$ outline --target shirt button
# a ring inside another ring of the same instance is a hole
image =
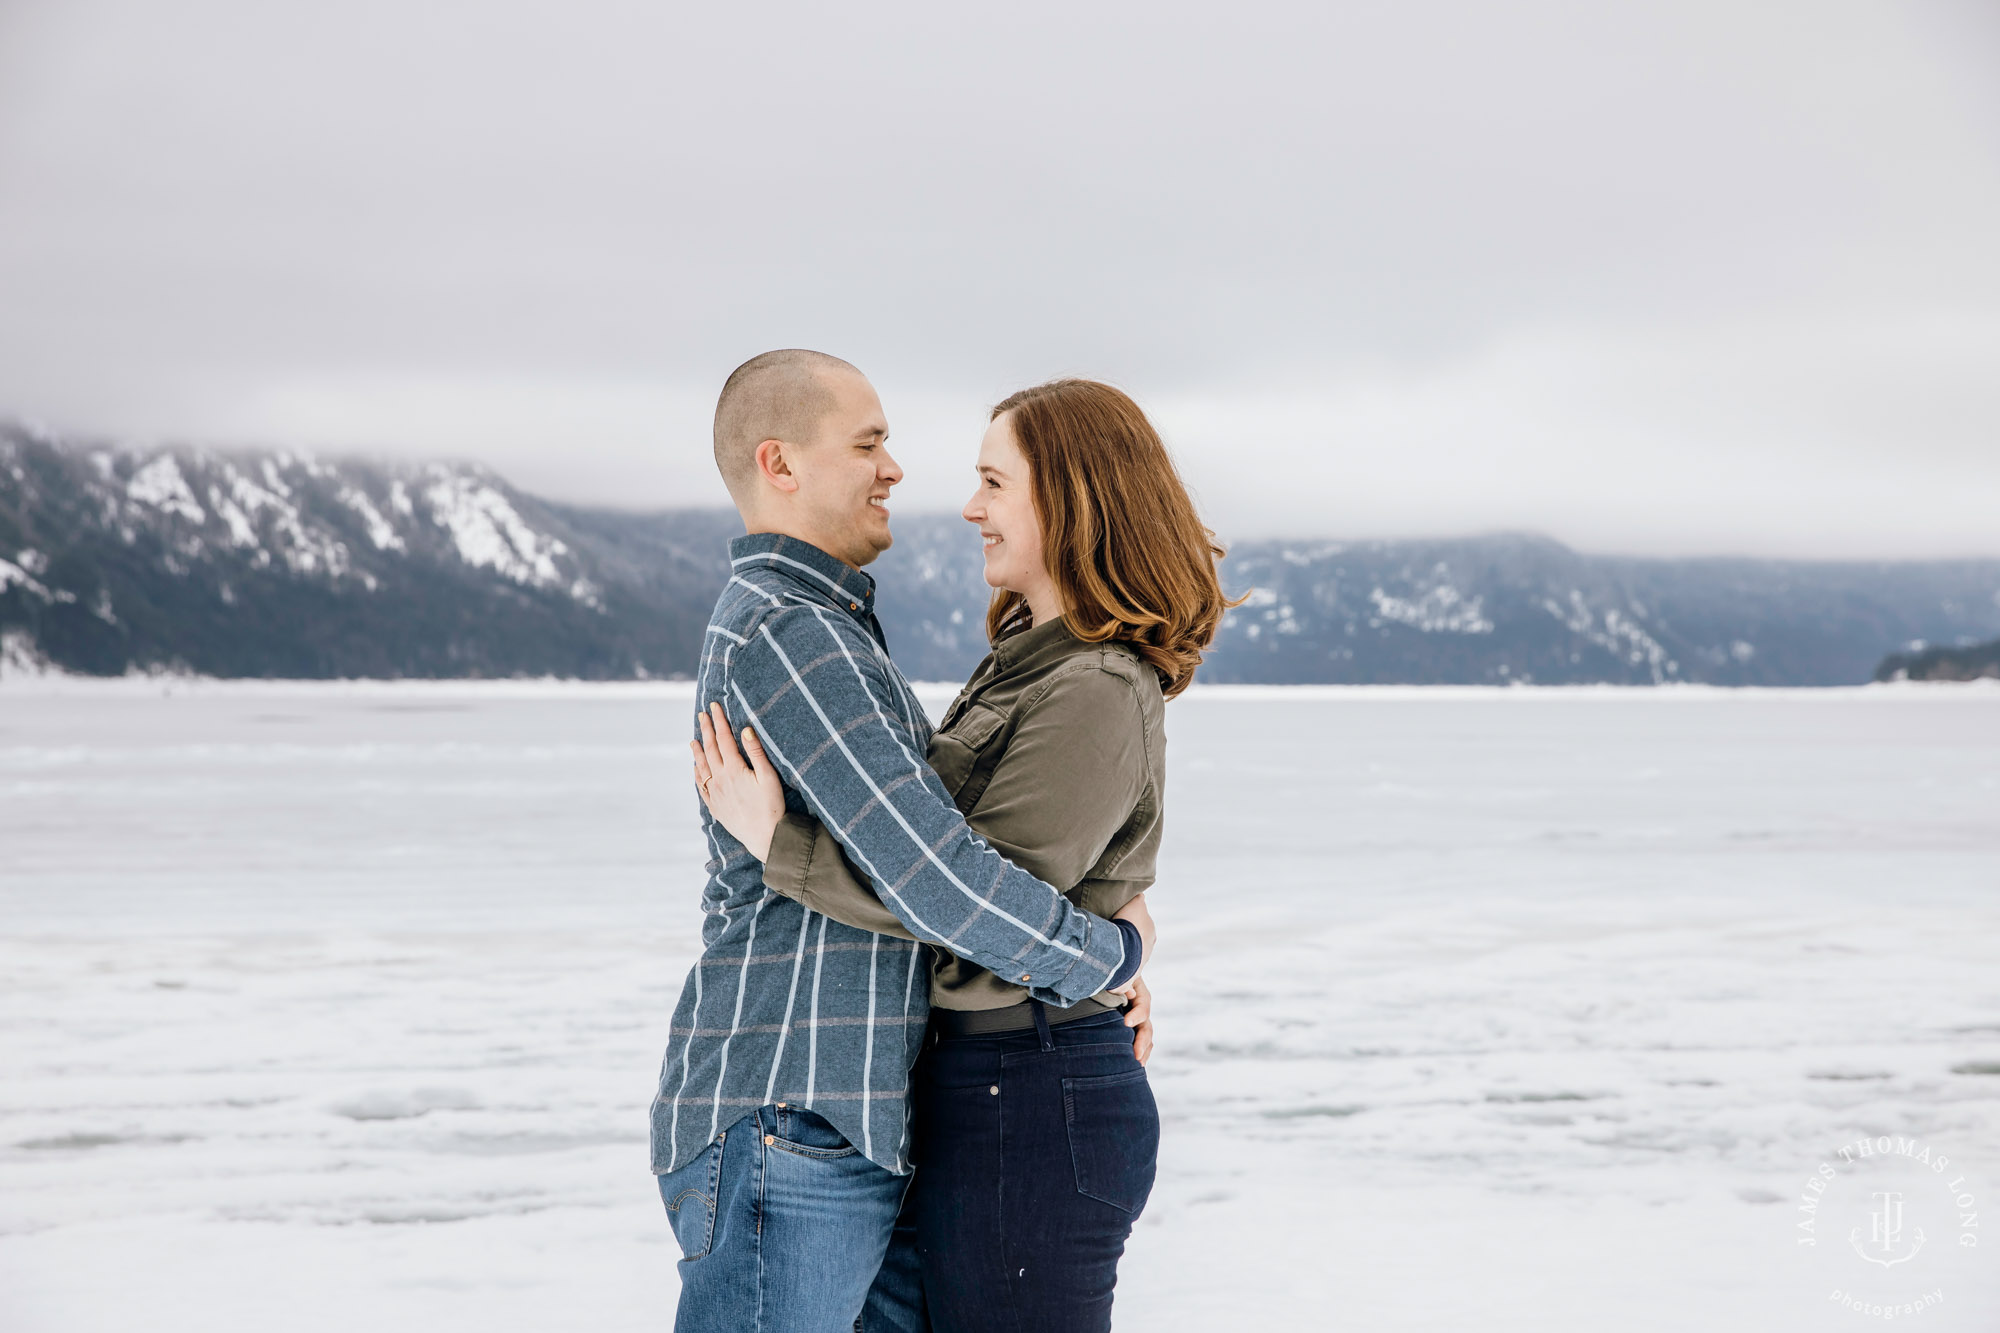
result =
[[[989,1087],[989,1095],[998,1095],[1000,1090],[996,1084]]]
[[[786,1109],[788,1103],[780,1102],[776,1103],[777,1109]]]
[[[1021,982],[1027,982],[1031,979],[1028,974],[1024,974],[1021,978]]]

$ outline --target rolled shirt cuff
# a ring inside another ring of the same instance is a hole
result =
[[[1104,986],[1104,990],[1115,990],[1129,983],[1139,972],[1143,959],[1143,939],[1135,924],[1123,918],[1113,918],[1111,923],[1118,927],[1124,944],[1125,959]]]
[[[1067,1008],[1106,989],[1110,980],[1124,965],[1127,955],[1124,932],[1112,928],[1113,921],[1080,910],[1077,914],[1084,929],[1082,954],[1070,960],[1059,979],[1045,974],[1019,974],[1008,979],[1028,989],[1029,997],[1057,1007]]]
[[[763,878],[766,885],[788,897],[797,898],[805,891],[818,825],[812,816],[788,811],[780,820],[776,828],[764,863]]]

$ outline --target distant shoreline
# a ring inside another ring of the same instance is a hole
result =
[[[607,698],[652,695],[665,700],[692,700],[696,683],[690,680],[587,680],[571,678],[357,678],[335,679],[191,676],[166,674],[105,677],[49,672],[0,674],[0,697],[54,696],[92,693],[133,696],[230,693],[270,696],[406,694],[492,699],[595,695]],[[1250,701],[1318,699],[1353,702],[1370,702],[1514,699],[1524,702],[1565,698],[1602,700],[1644,698],[1683,702],[1711,699],[1793,697],[1824,700],[1846,699],[1935,701],[1946,698],[1975,698],[2000,702],[2000,680],[1904,681],[1834,686],[1726,686],[1690,683],[1651,685],[1593,684],[1532,685],[1396,684],[1199,684],[1192,686],[1183,698]],[[960,688],[959,682],[914,681],[919,694],[949,698]]]

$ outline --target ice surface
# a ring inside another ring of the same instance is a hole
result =
[[[1172,704],[1167,845],[1155,901],[1162,1170],[1121,1272],[1121,1329],[1841,1329],[1860,1317],[1829,1300],[1828,1256],[1795,1245],[1796,1200],[1818,1163],[1863,1135],[1912,1135],[1953,1156],[1992,1217],[2000,1155],[2000,690],[1942,686],[1811,692],[1201,689]],[[655,1330],[670,1327],[677,1255],[646,1171],[645,1118],[671,1007],[696,944],[701,860],[685,754],[690,694],[680,685],[292,684],[26,681],[0,691],[0,1330]],[[1947,1294],[1921,1327],[1988,1330],[2000,1323],[1995,1250],[1945,1251],[1923,1260]]]

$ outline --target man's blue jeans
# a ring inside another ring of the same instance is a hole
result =
[[[676,1333],[851,1333],[884,1256],[910,1176],[898,1176],[868,1160],[820,1116],[795,1107],[765,1106],[732,1124],[686,1166],[658,1178],[660,1191],[683,1255]]]

